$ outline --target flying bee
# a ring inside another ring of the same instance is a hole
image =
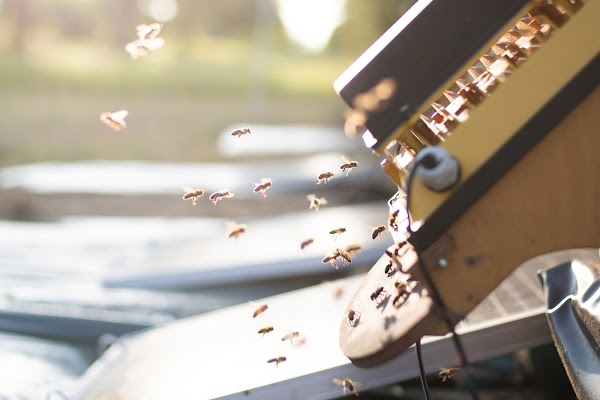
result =
[[[442,383],[449,379],[453,377],[455,373],[460,369],[458,368],[455,367],[451,368],[445,368],[441,369],[437,376],[442,379]]]
[[[330,234],[335,238],[341,234],[347,231],[345,227],[339,227],[330,231],[329,234]]]
[[[350,308],[347,312],[347,317],[350,325],[354,327],[358,322],[360,318],[360,315],[355,311],[351,309]]]
[[[344,250],[347,253],[351,256],[352,256],[359,253],[362,249],[362,247],[359,243],[355,243],[346,247]]]
[[[299,332],[295,331],[296,332],[291,332],[284,336],[281,340],[281,341],[285,341],[289,340],[291,345],[292,343],[293,345],[293,340],[299,338]]]
[[[388,221],[388,226],[389,224],[390,228],[397,232],[398,231],[398,227],[397,218],[399,214],[400,210],[398,209],[396,210],[390,214]]]
[[[352,262],[351,256],[345,251],[339,248],[335,250],[335,252],[337,255],[337,257],[341,258],[343,265],[346,266],[350,263]]]
[[[266,311],[268,309],[268,305],[267,304],[263,304],[256,309],[253,314],[253,318],[255,318],[259,315]]]
[[[151,39],[156,38],[160,33],[163,26],[159,23],[153,23],[149,24],[140,24],[135,27],[138,37],[143,40]]]
[[[251,134],[251,132],[250,128],[243,128],[235,130],[231,133],[231,137],[232,136],[240,138],[243,136]]]
[[[381,237],[382,233],[386,230],[386,227],[383,225],[378,225],[380,226],[374,227],[373,226],[372,237],[373,240],[379,238],[377,237]]]
[[[204,196],[204,190],[202,189],[195,189],[188,186],[184,187],[183,186],[184,193],[185,192],[183,196],[181,197],[185,200],[191,200],[193,205],[195,206],[197,204],[197,200]]]
[[[384,287],[382,286],[375,289],[375,290],[370,296],[371,300],[376,302],[380,302],[382,299],[382,294],[384,297],[386,293]]]
[[[309,208],[309,209],[313,209],[318,212],[320,207],[327,204],[327,200],[323,197],[317,197],[313,194],[310,194],[306,196],[310,203]]]
[[[332,382],[337,385],[342,386],[344,396],[348,390],[358,397],[360,395],[359,394],[356,388],[362,386],[362,383],[353,381],[349,378],[340,379],[336,378],[335,377],[332,381]]]
[[[226,225],[229,231],[228,236],[230,238],[238,239],[242,234],[246,232],[247,226],[243,224],[237,224],[236,222],[232,221],[228,221],[227,220]]]
[[[328,171],[318,175],[317,180],[317,185],[322,183],[326,184],[327,183],[333,178],[334,174],[333,172],[329,171]]]
[[[399,302],[403,299],[409,298],[408,297],[410,293],[410,287],[407,281],[396,281],[394,284],[396,291],[396,295],[391,303],[398,308],[401,303]]]
[[[224,189],[213,193],[209,196],[209,200],[211,200],[212,204],[215,205],[221,200],[226,198],[230,198],[235,197],[233,193],[229,192],[229,189]]]
[[[268,189],[272,187],[272,180],[269,178],[262,178],[260,183],[254,183],[255,187],[252,191],[256,193],[261,193],[265,199],[267,197],[266,192]]]
[[[308,238],[304,240],[303,240],[300,245],[301,250],[303,250],[308,246],[314,242],[314,239],[312,238]]]
[[[343,164],[339,168],[343,171],[341,172],[346,172],[346,176],[348,176],[350,172],[356,168],[357,168],[359,162],[355,161],[351,161],[346,158],[343,156],[341,157],[343,162]]]
[[[278,367],[279,364],[286,361],[288,359],[284,356],[279,356],[281,357],[278,357],[267,360],[267,363],[276,363],[274,364]]]
[[[115,131],[118,131],[126,127],[125,119],[128,114],[128,110],[121,110],[114,112],[105,112],[100,115],[100,120],[104,123],[110,127]]]
[[[258,334],[262,334],[263,337],[265,334],[270,332],[274,330],[274,329],[272,326],[268,326],[263,328],[258,331]]]
[[[149,39],[138,39],[129,43],[125,47],[125,51],[130,55],[133,60],[136,60],[141,57],[145,57],[149,51],[157,50],[163,47],[165,43],[163,38],[151,38]]]
[[[341,297],[344,293],[344,287],[340,285],[338,285],[334,287],[332,291],[333,296],[336,300],[341,298]]]
[[[322,263],[325,263],[330,262],[335,269],[337,270],[338,268],[338,266],[336,262],[336,258],[339,256],[337,252],[334,252],[333,254],[327,255],[322,259]]]

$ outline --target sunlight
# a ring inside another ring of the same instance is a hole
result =
[[[176,0],[138,0],[138,6],[141,12],[157,21],[162,22],[166,22],[172,20],[177,15],[178,11],[178,5]]]
[[[327,45],[334,31],[345,19],[345,14],[346,0],[306,0],[302,1],[294,0],[276,0],[279,16],[289,38],[308,52],[317,53],[322,51]]]

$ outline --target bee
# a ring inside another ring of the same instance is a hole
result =
[[[272,180],[269,178],[262,178],[260,183],[254,183],[255,187],[252,191],[256,193],[261,193],[265,199],[267,197],[266,192],[268,189],[272,187]]]
[[[360,318],[360,315],[355,311],[351,309],[350,308],[347,312],[347,317],[350,325],[354,327],[358,322]]]
[[[327,200],[323,197],[317,197],[313,194],[310,194],[306,196],[310,203],[309,208],[309,209],[313,209],[318,212],[320,207],[327,204]]]
[[[327,255],[322,259],[322,263],[325,263],[330,262],[335,269],[337,270],[338,268],[338,266],[336,262],[336,258],[339,256],[337,252],[334,252],[333,254]]]
[[[346,378],[342,379],[335,378],[331,381],[337,385],[342,386],[344,396],[346,393],[346,391],[350,391],[358,397],[359,395],[358,390],[357,392],[356,388],[362,386],[362,383],[358,382],[353,382],[350,378]]]
[[[253,314],[253,318],[255,318],[259,315],[266,311],[268,309],[268,305],[267,304],[263,304],[256,309]]]
[[[227,220],[226,225],[229,231],[228,236],[229,238],[233,238],[235,239],[239,238],[242,234],[246,232],[247,226],[243,224],[237,224],[236,222],[232,221],[228,221]]]
[[[350,172],[356,168],[357,168],[359,162],[355,161],[350,161],[342,155],[341,159],[342,157],[343,164],[339,168],[343,171],[341,172],[346,172],[346,176],[348,176]]]
[[[344,249],[345,252],[351,256],[352,256],[359,253],[362,249],[362,247],[359,243],[355,243],[348,246]]]
[[[399,214],[400,210],[398,209],[391,213],[388,220],[388,224],[390,227],[392,229],[397,232],[398,230],[397,218]]]
[[[410,287],[407,281],[396,281],[394,284],[396,291],[396,295],[393,300],[392,304],[397,307],[401,304],[400,300],[408,298],[408,297],[410,293]]]
[[[303,250],[308,246],[314,242],[314,239],[312,238],[308,238],[304,240],[303,240],[300,245],[301,250]]]
[[[285,341],[289,340],[291,345],[292,343],[293,345],[293,340],[299,338],[299,332],[295,331],[296,332],[291,332],[284,336],[281,340],[281,341]]]
[[[305,344],[307,340],[305,337],[300,337],[293,343],[294,347],[299,347]]]
[[[284,356],[279,356],[281,357],[272,358],[268,360],[267,359],[267,363],[276,363],[274,364],[278,367],[279,364],[286,361],[288,359]]]
[[[337,255],[337,257],[341,258],[343,265],[346,266],[350,263],[352,262],[352,260],[350,256],[347,252],[339,248],[335,250],[335,252]]]
[[[328,171],[318,175],[317,180],[317,185],[322,183],[326,184],[327,183],[333,178],[334,174],[333,172],[329,171]]]
[[[270,332],[274,330],[275,329],[271,326],[268,326],[263,328],[258,331],[258,334],[262,334],[263,337],[265,334]]]
[[[392,246],[393,250],[390,250],[390,248],[386,249],[386,253],[390,258],[394,259],[401,256],[400,252],[404,247],[408,245],[408,243],[405,239],[405,241],[400,242]],[[402,256],[403,255],[408,251],[408,247],[403,254],[402,252]]]
[[[449,379],[453,377],[455,373],[460,369],[455,367],[453,368],[445,368],[441,369],[437,376],[442,379],[442,383]]]
[[[385,268],[384,272],[389,276],[395,273],[394,262],[391,258]]]
[[[396,88],[396,83],[394,79],[389,77],[383,79],[376,85],[371,89],[376,96],[380,101],[384,101],[388,100],[395,94]]]
[[[155,37],[156,38],[142,39],[138,39],[129,43],[125,45],[125,50],[130,56],[134,61],[141,57],[145,57],[149,51],[157,50],[163,47],[165,43],[164,39]]]
[[[125,119],[128,114],[128,110],[121,110],[114,112],[105,112],[100,115],[100,120],[104,123],[110,127],[115,131],[118,131],[126,127]]]
[[[343,233],[346,232],[346,228],[344,227],[339,227],[330,231],[329,234],[333,235],[334,238],[338,238],[336,237]]]
[[[231,136],[237,137],[239,138],[243,136],[251,134],[251,132],[250,128],[242,128],[236,130],[231,133]]]
[[[235,197],[233,193],[229,192],[229,189],[224,189],[213,193],[209,196],[209,200],[211,200],[212,204],[215,205],[221,200],[226,198],[230,198]]]
[[[338,285],[334,287],[332,291],[333,292],[333,296],[336,300],[342,298],[340,297],[344,294],[344,290],[343,286],[339,285]]]
[[[140,24],[135,27],[138,37],[143,40],[154,39],[160,34],[162,27],[161,23],[152,23],[150,24]]]
[[[382,299],[382,295],[384,295],[386,294],[385,290],[383,286],[379,287],[370,295],[370,297],[372,301],[378,302]]]
[[[197,200],[204,196],[204,190],[202,189],[196,189],[186,186],[187,187],[183,187],[184,193],[185,192],[183,196],[181,197],[185,200],[191,200],[193,205],[195,206],[197,204]]]
[[[373,240],[376,239],[382,235],[382,234],[386,229],[387,228],[383,225],[380,225],[376,227],[373,227],[372,238]]]

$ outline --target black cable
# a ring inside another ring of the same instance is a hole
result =
[[[424,365],[422,357],[421,346],[421,339],[419,338],[416,343],[416,350],[419,368],[420,374],[420,378],[425,398],[425,400],[430,400],[429,390],[427,382],[426,373],[425,375]]]
[[[422,273],[431,291],[431,297],[441,313],[442,317],[446,323],[450,332],[457,354],[458,354],[461,367],[467,367],[469,364],[462,342],[454,329],[454,325],[451,319],[441,296],[437,288],[419,251],[416,251],[418,262]],[[419,166],[425,163],[436,163],[435,159],[432,160],[433,156],[428,155],[420,159],[416,160],[408,175],[406,183],[406,191],[407,231],[411,236],[413,233],[411,225],[410,208],[410,193],[414,176]],[[420,364],[421,382],[427,399],[428,391],[423,368]],[[471,395],[474,400],[478,400],[479,396],[469,383],[468,388]],[[418,347],[417,352],[418,356],[420,352],[420,338],[417,344]],[[419,357],[419,362],[422,363],[422,359]]]

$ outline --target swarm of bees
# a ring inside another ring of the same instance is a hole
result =
[[[125,119],[128,114],[128,110],[120,110],[115,112],[105,112],[101,113],[100,117],[100,121],[101,121],[113,129],[115,132],[125,128],[126,126]]]
[[[125,45],[125,51],[130,54],[132,59],[136,60],[147,55],[149,51],[158,50],[164,46],[164,39],[158,37],[162,29],[162,25],[158,23],[153,23],[149,24],[143,24],[136,26],[137,39]]]
[[[260,183],[254,183],[255,187],[253,190],[254,193],[260,193],[263,195],[263,199],[267,197],[266,192],[268,189],[272,187],[272,180],[269,178],[262,178]]]
[[[362,386],[362,383],[353,381],[349,378],[340,379],[336,378],[335,378],[331,381],[335,384],[339,386],[342,386],[343,390],[343,395],[345,395],[347,391],[349,391],[358,397],[360,395],[359,394],[356,388]]]
[[[240,138],[243,136],[252,134],[250,128],[242,128],[240,129],[234,130],[230,135],[238,138]]]
[[[242,234],[246,232],[247,227],[243,224],[237,224],[236,222],[232,221],[228,221],[226,222],[226,226],[228,229],[228,236],[229,238],[238,239]]]
[[[191,200],[193,205],[195,206],[197,204],[197,200],[204,196],[204,190],[202,189],[196,189],[186,186],[187,187],[183,187],[184,195],[181,197],[185,200]]]

